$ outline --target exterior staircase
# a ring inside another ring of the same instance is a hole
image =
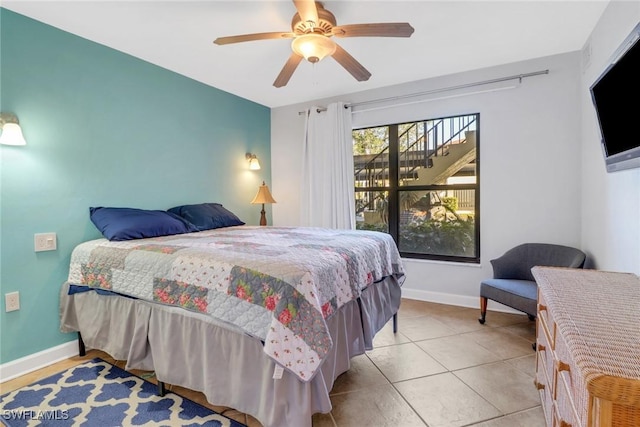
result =
[[[476,115],[466,115],[412,123],[398,135],[397,144],[401,149],[397,158],[397,173],[401,186],[425,186],[446,184],[449,177],[473,174],[469,169],[474,167],[476,152]],[[391,173],[391,157],[388,145],[378,153],[354,155],[354,173],[356,192],[362,195],[356,202],[356,214],[363,216],[366,223],[386,222],[384,208],[386,204],[386,194],[383,189],[389,185]],[[473,197],[469,197],[468,190],[453,189],[445,190],[458,199],[464,208],[473,207]],[[419,191],[413,190],[411,194],[420,197],[429,192],[427,190]],[[394,131],[399,131],[399,125],[394,125]]]
[[[446,184],[446,180],[457,173],[468,164],[476,158],[476,131],[465,131],[465,139],[458,143],[451,143],[443,155],[431,157],[430,167],[420,167],[417,171],[417,179],[407,182],[408,185],[431,185]]]

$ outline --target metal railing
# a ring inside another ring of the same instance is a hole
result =
[[[397,137],[400,150],[399,159],[399,170],[401,183],[417,179],[417,172],[419,168],[432,166],[432,158],[447,155],[448,147],[455,143],[465,143],[464,132],[475,129],[476,115],[467,115],[412,123]],[[389,171],[389,145],[377,154],[355,156],[364,161],[355,163],[355,179],[356,187],[388,187]]]

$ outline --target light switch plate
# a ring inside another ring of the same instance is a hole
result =
[[[5,311],[8,312],[15,311],[20,309],[19,292],[15,291],[16,292],[6,293],[5,296]]]
[[[46,251],[52,251],[57,249],[57,237],[55,232],[51,233],[36,233],[34,236],[34,244],[35,252]]]

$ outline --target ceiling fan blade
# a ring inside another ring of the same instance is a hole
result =
[[[272,39],[287,39],[294,38],[295,34],[291,32],[270,32],[266,33],[259,33],[239,35],[234,36],[220,37],[213,41],[218,45],[224,45],[234,43],[245,42],[250,41]]]
[[[277,88],[282,87],[286,85],[299,64],[303,58],[303,57],[295,53],[292,53],[279,74],[273,84]]]
[[[312,21],[316,26],[319,22],[317,8],[314,0],[292,0],[302,21]]]
[[[339,37],[409,37],[414,33],[414,28],[408,23],[370,23],[368,24],[358,24],[344,25],[333,27],[332,32],[334,36]]]
[[[365,81],[369,79],[372,74],[345,50],[340,46],[336,44],[336,50],[333,54],[332,57],[350,73],[356,80],[361,81]]]

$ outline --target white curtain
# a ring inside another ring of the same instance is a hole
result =
[[[328,104],[326,111],[317,106],[306,111],[305,134],[303,144],[301,215],[301,225],[306,226],[340,229],[355,229],[354,174],[351,119],[351,109],[345,107],[343,102]]]

